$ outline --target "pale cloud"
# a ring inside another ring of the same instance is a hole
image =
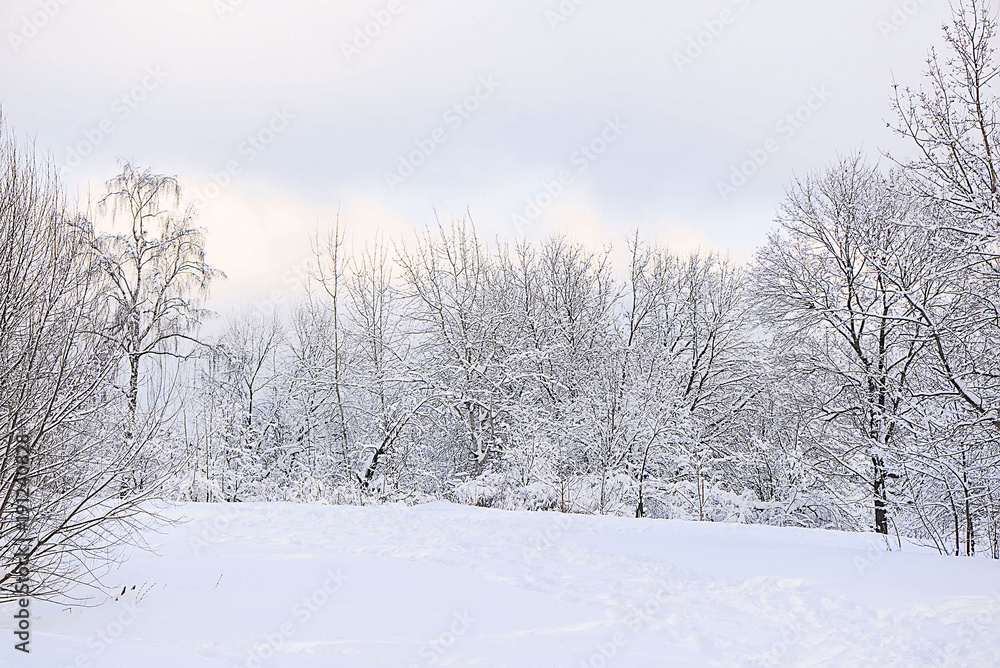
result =
[[[214,291],[218,299],[235,299],[285,286],[284,275],[309,255],[308,238],[339,212],[358,244],[380,229],[388,237],[470,210],[484,238],[512,238],[520,233],[511,218],[526,206],[612,118],[621,117],[629,127],[538,219],[539,228],[568,231],[588,242],[623,239],[635,226],[677,248],[721,248],[744,258],[763,240],[790,176],[821,167],[841,153],[863,146],[870,154],[897,144],[885,127],[892,76],[904,83],[919,83],[925,52],[938,38],[948,3],[902,3],[891,0],[777,1],[750,0],[587,2],[561,13],[559,0],[421,0],[350,0],[343,2],[240,0],[69,0],[18,50],[8,44],[38,9],[38,0],[9,0],[0,11],[0,74],[5,84],[1,99],[6,120],[60,162],[97,128],[114,126],[76,170],[64,175],[70,192],[91,192],[114,173],[119,156],[181,178],[196,191],[233,160],[240,161],[239,173],[203,211],[212,261],[232,277]],[[827,86],[835,95],[730,198],[721,200],[717,185],[770,137],[783,117],[803,104],[815,86]],[[454,125],[414,174],[392,191],[384,176],[441,125],[448,111],[474,93],[485,76],[499,84],[458,127]],[[151,67],[166,74],[125,117],[113,105],[142,81]],[[268,128],[277,113],[289,114],[288,125],[249,160],[239,147]],[[679,70],[676,60],[695,40],[697,56]],[[731,11],[723,30],[714,21]]]

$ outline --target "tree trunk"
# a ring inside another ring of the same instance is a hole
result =
[[[124,436],[126,440],[126,448],[130,451],[134,450],[134,441],[136,437],[136,418],[140,357],[135,354],[129,354],[129,382],[127,399],[128,403],[128,412],[126,428]],[[119,499],[127,499],[135,490],[135,464],[134,460],[127,469],[120,472],[119,491]]]
[[[130,373],[128,394],[129,416],[130,420],[134,422],[137,406],[139,371],[140,357],[135,354],[129,354],[129,361]],[[133,425],[129,425],[129,429],[132,429]],[[131,433],[127,436],[131,439]]]
[[[888,534],[887,510],[886,477],[887,477],[883,459],[877,455],[872,455],[873,469],[873,486],[875,530],[881,534]]]

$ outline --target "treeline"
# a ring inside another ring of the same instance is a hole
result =
[[[467,218],[426,230],[415,243],[379,244],[349,255],[338,227],[318,250],[313,289],[287,320],[249,311],[232,319],[205,357],[187,405],[190,473],[185,498],[200,500],[319,500],[358,503],[433,497],[499,507],[863,529],[927,539],[950,553],[995,552],[1000,522],[995,357],[997,279],[938,207],[912,197],[900,172],[885,174],[854,156],[793,186],[779,216],[779,227],[749,267],[740,267],[712,252],[679,256],[634,237],[627,242],[628,266],[612,269],[609,249],[598,251],[561,237],[494,248],[480,241]]]

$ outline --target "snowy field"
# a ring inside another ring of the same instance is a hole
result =
[[[879,537],[812,530],[498,511],[438,503],[410,508],[399,506],[368,508],[265,504],[215,505],[187,504],[168,511],[179,522],[150,537],[155,553],[138,553],[106,580],[127,592],[117,600],[84,610],[37,604],[30,660],[4,647],[1,665],[195,668],[223,666],[365,667],[456,666],[580,667],[747,666],[1000,666],[1000,564],[991,560],[944,558],[913,547],[889,553]]]

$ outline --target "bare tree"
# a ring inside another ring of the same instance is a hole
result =
[[[281,391],[278,387],[285,380],[281,355],[284,344],[284,328],[276,315],[265,316],[250,312],[242,312],[229,317],[225,331],[209,352],[212,375],[205,381],[216,386],[224,402],[219,408],[222,428],[222,493],[227,501],[244,500],[243,493],[260,485],[266,480],[274,480],[276,485],[285,484],[276,473],[279,468],[286,477],[289,473],[291,455],[284,446],[286,439],[282,432],[284,426],[276,415],[273,397],[265,397],[268,390]]]
[[[781,229],[759,253],[757,275],[764,314],[775,322],[786,337],[797,337],[803,353],[799,359],[790,358],[789,373],[808,373],[815,379],[812,409],[818,419],[837,429],[837,442],[822,447],[823,460],[857,480],[867,480],[873,505],[875,531],[887,534],[889,525],[887,483],[896,473],[898,444],[905,430],[906,397],[912,393],[912,375],[924,347],[912,304],[887,273],[889,258],[902,265],[909,281],[919,280],[920,258],[898,252],[908,235],[899,222],[907,217],[905,200],[895,196],[887,179],[856,156],[841,161],[823,174],[795,182],[779,215]],[[865,473],[863,459],[871,466]]]
[[[315,263],[311,268],[311,277],[320,287],[321,295],[313,294],[310,286],[305,313],[315,331],[311,337],[304,332],[299,342],[313,341],[312,355],[299,355],[303,372],[318,380],[329,398],[321,402],[326,422],[332,423],[336,448],[340,458],[340,469],[346,479],[350,479],[352,443],[349,433],[347,401],[345,381],[349,345],[345,321],[345,291],[347,280],[348,257],[344,247],[345,233],[338,217],[322,242],[318,236],[312,243]],[[306,353],[306,347],[301,347],[302,352]]]
[[[951,224],[958,231],[974,238],[984,235],[995,238],[1000,232],[1000,220],[997,220],[999,159],[997,140],[999,101],[993,92],[998,71],[994,59],[993,41],[996,37],[997,21],[987,0],[959,0],[953,7],[953,22],[944,28],[945,40],[950,53],[943,61],[932,48],[928,56],[926,78],[929,87],[917,89],[895,85],[894,106],[898,119],[893,127],[897,133],[913,142],[919,151],[918,158],[902,162],[910,189],[918,196],[947,205],[955,217]]]
[[[195,212],[192,207],[180,211],[181,190],[176,178],[152,173],[125,162],[121,173],[107,183],[107,194],[99,201],[98,212],[110,212],[112,224],[123,219],[127,228],[123,233],[96,236],[94,244],[102,268],[111,284],[116,322],[114,337],[127,368],[126,395],[130,422],[136,422],[140,384],[144,361],[151,357],[185,359],[192,351],[181,344],[199,343],[191,334],[206,313],[199,305],[199,299],[205,296],[211,281],[223,274],[206,263],[203,231],[194,226]],[[139,471],[132,483],[123,483],[123,494],[143,487],[146,473]],[[126,426],[127,438],[136,438],[135,426]]]
[[[995,439],[1000,430],[1000,362],[995,353],[1000,343],[1000,211],[998,126],[999,99],[996,93],[998,70],[995,60],[997,17],[986,0],[961,0],[952,6],[953,18],[944,31],[948,55],[942,59],[933,49],[927,59],[926,86],[918,89],[895,87],[896,131],[918,149],[918,158],[901,161],[907,193],[923,202],[929,214],[916,221],[914,233],[923,235],[935,252],[935,267],[948,283],[948,291],[934,303],[922,304],[919,291],[903,291],[936,358],[929,368],[928,381],[938,402],[936,424],[948,423],[934,439],[941,449],[940,462],[951,461],[954,465],[938,482],[948,499],[944,512],[954,519],[955,553],[959,552],[960,534],[965,533],[966,554],[975,553],[974,515],[981,515],[990,535],[993,555],[1000,556],[997,502],[1000,495],[1000,481],[985,473],[995,459]],[[964,515],[964,530],[959,529],[959,516]]]
[[[140,503],[159,490],[151,486],[141,495],[118,500],[116,483],[119,473],[133,463],[146,444],[141,438],[120,445],[114,427],[119,417],[111,388],[118,360],[110,335],[113,325],[111,297],[91,248],[93,233],[87,221],[70,215],[53,169],[37,160],[30,150],[22,151],[0,125],[0,449],[0,601],[31,595],[44,598],[62,597],[76,584],[96,585],[99,565],[114,557],[116,547],[133,537],[145,519]]]
[[[499,444],[496,435],[495,375],[499,361],[496,356],[497,339],[490,332],[496,321],[489,312],[488,289],[491,268],[489,254],[477,237],[471,219],[461,219],[448,226],[439,223],[436,230],[427,229],[419,238],[415,248],[399,247],[397,255],[407,296],[412,306],[410,314],[414,337],[428,366],[416,374],[424,386],[448,412],[449,417],[465,445],[465,457],[472,462],[473,475],[479,475]]]
[[[708,519],[709,484],[720,483],[741,491],[743,483],[727,474],[723,467],[739,446],[736,429],[754,390],[749,306],[743,270],[716,253],[694,253],[682,258],[662,249],[650,249],[646,262],[633,250],[627,346],[635,349],[628,385],[643,388],[649,397],[643,400],[661,408],[658,414],[644,416],[647,423],[660,425],[643,447],[640,479],[647,472],[652,447],[660,450],[659,477],[680,492],[686,482],[692,485],[691,495],[698,519]],[[634,249],[640,243],[638,237],[632,243]]]
[[[363,464],[356,474],[363,489],[369,489],[379,473],[392,478],[394,487],[411,472],[406,465],[412,453],[402,435],[423,406],[425,399],[412,391],[413,384],[406,373],[406,351],[396,288],[387,244],[377,240],[372,246],[367,246],[353,256],[348,287],[356,346],[354,392],[358,398],[357,407],[359,429],[367,440]]]

